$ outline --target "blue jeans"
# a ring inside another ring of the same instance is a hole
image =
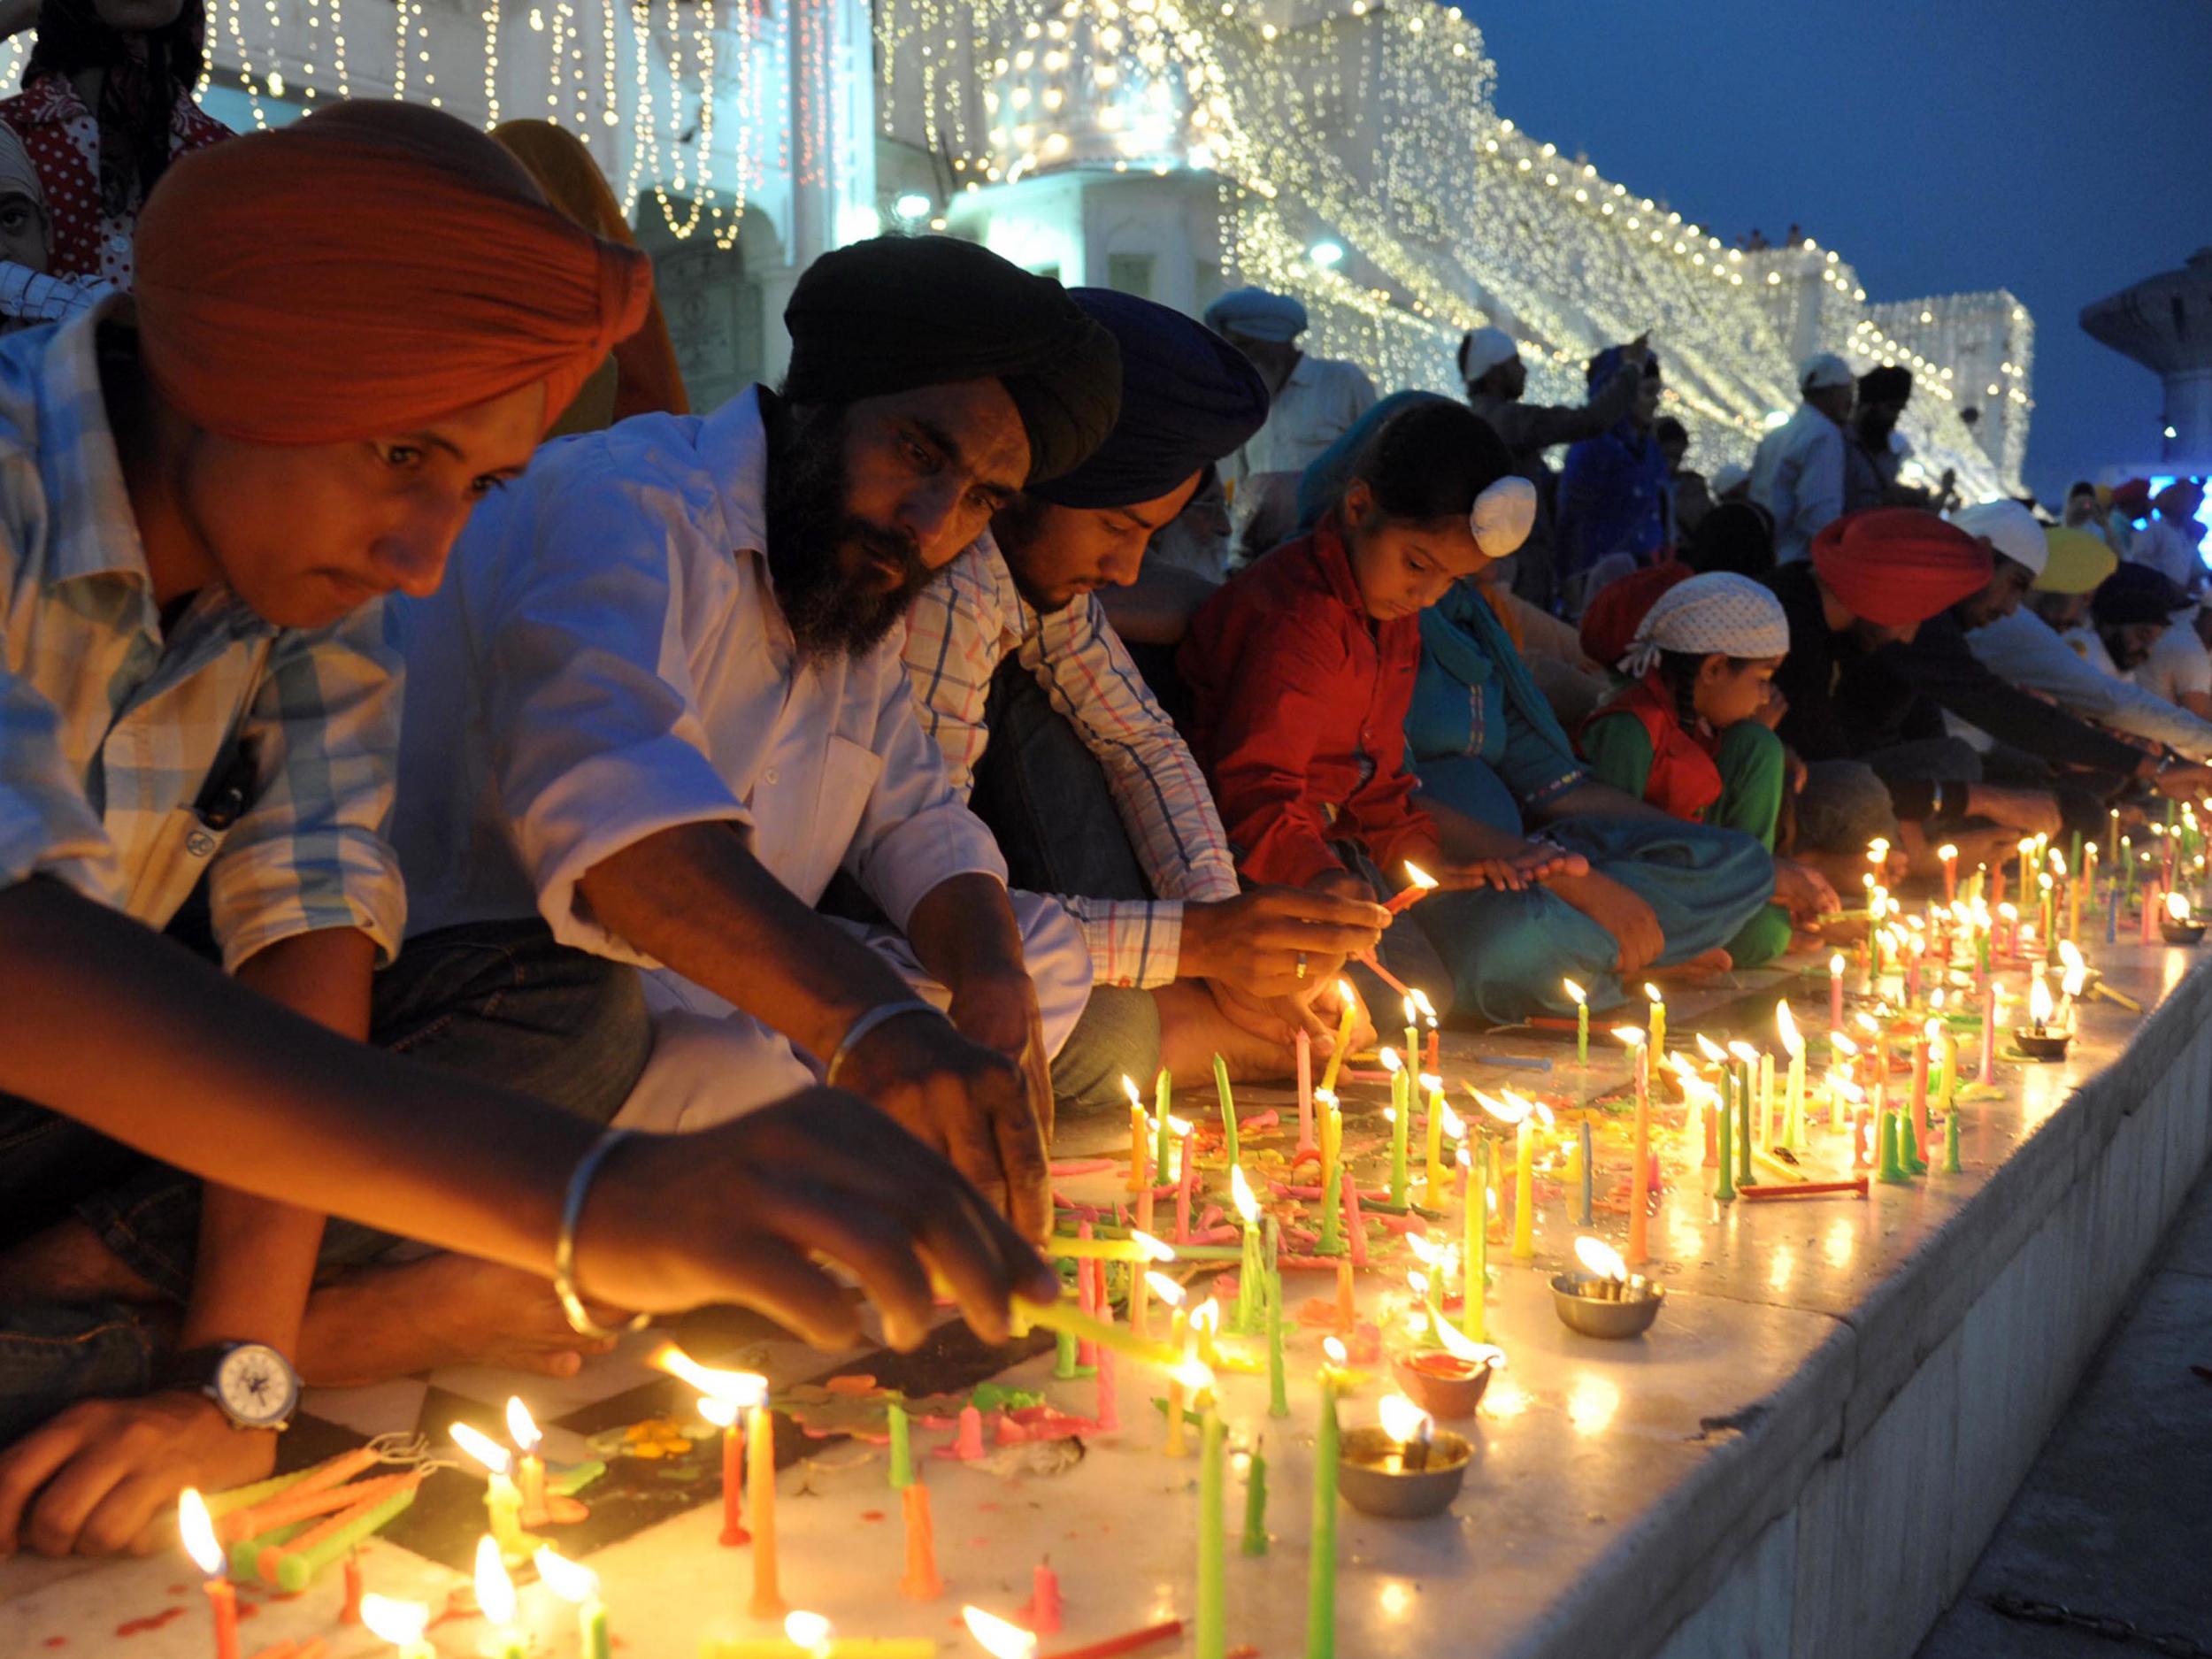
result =
[[[379,1047],[536,1097],[556,1109],[604,1123],[618,1111],[649,1055],[650,1030],[634,971],[557,944],[541,921],[457,926],[414,939],[373,983],[372,1039]],[[87,1224],[132,1271],[180,1306],[190,1296],[199,1225],[201,1182],[39,1106],[0,1095],[0,1248],[18,1243],[72,1216]],[[155,1355],[151,1333],[129,1304],[13,1300],[0,1304],[0,1444],[12,1440],[78,1397],[134,1395],[148,1389]],[[333,1272],[373,1259],[398,1241],[391,1235],[335,1219],[326,1227],[318,1271]]]

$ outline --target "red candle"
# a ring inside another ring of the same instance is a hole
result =
[[[1831,1030],[1841,1029],[1843,1024],[1843,982],[1845,959],[1840,953],[1832,954],[1830,962],[1830,977]]]
[[[187,1486],[179,1501],[179,1529],[185,1548],[205,1576],[204,1586],[213,1616],[215,1659],[240,1659],[235,1591],[227,1577],[227,1556],[219,1540],[204,1502],[198,1491]]]
[[[750,1542],[750,1533],[742,1524],[741,1503],[746,1454],[743,1413],[733,1402],[709,1396],[699,1401],[700,1412],[710,1423],[720,1425],[724,1429],[722,1451],[723,1524],[718,1540],[723,1547],[739,1547]]]
[[[1296,1150],[1303,1151],[1317,1146],[1314,1131],[1311,1067],[1311,1045],[1310,1034],[1302,1028],[1295,1034],[1294,1040],[1299,1114],[1299,1135]]]
[[[363,1578],[357,1553],[349,1553],[343,1563],[343,1596],[339,1622],[349,1624],[360,1623],[360,1602],[363,1591]]]
[[[1634,1144],[1627,1261],[1632,1267],[1648,1262],[1647,1211],[1652,1175],[1649,1141],[1649,1049],[1641,1032],[1634,1032]]]

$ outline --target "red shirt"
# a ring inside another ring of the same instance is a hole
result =
[[[1302,886],[1345,864],[1332,842],[1358,841],[1386,872],[1407,855],[1432,855],[1436,835],[1431,820],[1410,802],[1417,781],[1404,765],[1404,727],[1422,651],[1418,617],[1374,624],[1365,614],[1333,513],[1309,536],[1276,548],[1222,589],[1195,615],[1177,663],[1193,695],[1193,749],[1207,772],[1242,873],[1254,881]]]
[[[103,278],[123,288],[131,286],[135,211],[119,219],[104,215],[98,180],[99,130],[96,115],[82,102],[67,75],[42,74],[19,94],[0,101],[0,119],[22,140],[45,193],[50,234],[49,273],[57,275]],[[232,136],[231,131],[204,113],[188,96],[179,96],[172,110],[171,155],[175,157]]]
[[[1591,715],[1580,729],[1585,732],[1598,720],[1622,713],[1638,720],[1651,743],[1655,756],[1643,793],[1644,802],[1674,818],[1700,823],[1723,794],[1724,784],[1717,764],[1717,740],[1683,726],[1668,689],[1655,672],[1625,687]]]

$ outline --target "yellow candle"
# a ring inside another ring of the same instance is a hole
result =
[[[1512,1256],[1524,1261],[1533,1257],[1533,1209],[1532,1160],[1534,1126],[1532,1115],[1525,1115],[1517,1126],[1516,1209]]]
[[[1333,1094],[1341,1068],[1349,1051],[1357,1017],[1357,1002],[1348,981],[1340,980],[1337,985],[1342,1010],[1335,1045],[1326,1064],[1319,1092]]]
[[[1424,1206],[1434,1210],[1440,1206],[1446,1179],[1442,1154],[1444,1108],[1441,1077],[1425,1075],[1420,1080],[1429,1090],[1426,1128],[1426,1159],[1423,1200]]]
[[[752,1503],[753,1578],[749,1610],[754,1618],[780,1618],[787,1609],[779,1592],[775,1526],[776,1472],[772,1412],[764,1402],[754,1405],[749,1413],[748,1449],[749,1463],[748,1483]]]

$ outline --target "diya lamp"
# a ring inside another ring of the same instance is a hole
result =
[[[1655,1322],[1664,1299],[1664,1288],[1641,1275],[1631,1275],[1620,1254],[1594,1237],[1578,1239],[1575,1250],[1583,1271],[1558,1274],[1551,1280],[1556,1314],[1564,1325],[1581,1334],[1605,1339],[1621,1339],[1640,1335]]]
[[[2196,919],[2187,899],[2178,891],[2168,895],[2165,901],[2165,913],[2160,923],[2162,936],[2169,945],[2194,946],[2200,942],[2206,931],[2206,922]]]
[[[1362,1513],[1382,1518],[1425,1518],[1442,1512],[1459,1494],[1473,1449],[1463,1436],[1437,1429],[1432,1416],[1402,1395],[1393,1395],[1380,1402],[1381,1424],[1345,1432],[1340,1443],[1340,1489],[1345,1500]]]
[[[2030,1025],[2015,1029],[2014,1041],[2021,1055],[2039,1061],[2065,1059],[2072,1037],[2071,1030],[2057,1025],[2051,992],[2039,965],[2033,973],[2030,996]]]
[[[1506,1368],[1504,1351],[1494,1346],[1469,1340],[1441,1320],[1427,1321],[1425,1344],[1393,1357],[1393,1377],[1405,1394],[1431,1416],[1440,1420],[1455,1421],[1472,1418],[1494,1371]]]

